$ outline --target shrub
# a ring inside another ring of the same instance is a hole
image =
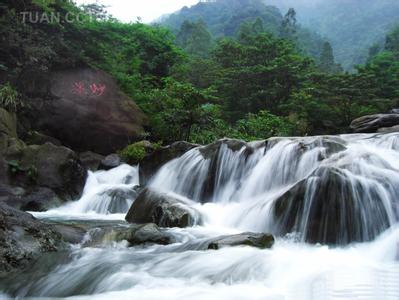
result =
[[[141,141],[133,144],[129,145],[125,148],[119,151],[118,153],[124,161],[125,161],[130,164],[136,164],[140,162],[148,153],[157,149],[161,147],[161,142],[155,143],[151,143],[147,141]]]
[[[10,83],[6,83],[6,84],[0,86],[0,106],[4,108],[11,111],[16,111],[19,106],[22,106],[18,92],[12,87]]]

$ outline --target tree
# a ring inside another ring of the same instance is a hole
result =
[[[335,62],[333,51],[331,44],[329,42],[325,42],[320,56],[320,60],[319,67],[322,72],[331,73],[337,73],[341,71],[342,73],[342,68],[338,65]]]
[[[284,17],[281,26],[281,37],[289,39],[294,40],[297,30],[297,25],[296,12],[294,8],[290,8]]]
[[[176,38],[176,43],[185,50],[188,54],[203,57],[207,57],[212,46],[212,37],[208,30],[204,21],[201,19],[196,22],[184,21]]]

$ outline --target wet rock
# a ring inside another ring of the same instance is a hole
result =
[[[20,187],[13,187],[2,185],[0,188],[0,201],[1,201],[14,208],[19,209],[25,211],[45,211],[49,209],[53,208],[62,204],[62,200],[51,189],[42,187],[36,187],[32,189],[26,190]]]
[[[235,235],[223,236],[217,238],[210,241],[207,247],[209,249],[217,250],[224,247],[239,246],[248,246],[255,247],[263,249],[270,248],[274,245],[274,238],[272,235],[264,233],[256,233],[246,232],[248,233],[243,233]]]
[[[399,132],[399,125],[395,125],[397,126],[387,127],[379,128],[377,132],[380,133],[394,133]]]
[[[113,78],[103,71],[86,67],[84,68],[73,68],[52,72],[42,85],[35,85],[35,93],[41,87],[46,90],[47,99],[43,100],[38,99],[31,107],[27,108],[24,116],[29,122],[31,128],[43,132],[62,141],[63,145],[80,152],[91,151],[105,155],[117,151],[132,142],[142,140],[144,133],[144,127],[148,122],[146,117],[134,101],[122,92]]]
[[[11,182],[20,185],[45,187],[54,190],[61,199],[75,199],[81,196],[86,179],[87,173],[85,168],[81,163],[77,155],[71,150],[65,147],[56,146],[50,143],[42,145],[32,145],[18,149],[12,153],[8,154],[6,158],[12,170]]]
[[[308,178],[297,183],[275,201],[272,209],[278,234],[283,235],[294,232],[300,233],[304,241],[311,243],[319,243],[333,245],[343,245],[355,242],[371,241],[390,226],[383,199],[376,186],[364,186],[361,181],[347,175],[344,170],[332,167],[318,167]]]
[[[121,165],[122,162],[120,157],[116,154],[111,154],[107,156],[101,161],[101,163],[99,167],[100,170],[109,170],[117,167]]]
[[[6,276],[11,272],[19,271],[30,264],[31,262],[47,252],[55,252],[63,247],[61,235],[48,226],[37,220],[30,214],[12,208],[1,202],[0,203],[0,277]]]
[[[63,241],[64,241],[71,244],[78,244],[82,242],[84,238],[87,231],[86,229],[80,226],[71,224],[62,224],[56,223],[52,224],[50,223],[51,228],[62,236]]]
[[[170,195],[158,192],[148,188],[144,188],[138,196],[136,200],[135,200],[126,216],[126,221],[130,223],[142,224],[149,223],[154,223],[161,227],[186,227],[195,225],[200,223],[200,215],[196,210],[189,206],[191,204],[187,201]]]
[[[140,182],[143,186],[150,180],[152,176],[156,174],[161,167],[168,162],[181,156],[190,150],[199,146],[199,145],[186,142],[180,141],[165,147],[161,147],[156,149],[141,160],[139,172],[140,172]]]
[[[350,126],[353,132],[358,133],[373,133],[377,132],[381,128],[391,127],[399,125],[399,114],[383,114],[369,115],[361,117],[357,119],[353,120]]]
[[[249,154],[251,153],[251,149],[246,142],[245,142],[241,140],[229,139],[225,138],[217,141],[211,144],[204,146],[200,148],[199,149],[200,152],[205,159],[214,159],[217,155],[221,147],[221,146],[225,145],[229,149],[233,151],[234,152],[239,151],[244,147],[248,148]]]
[[[105,158],[102,155],[89,151],[85,152],[83,152],[79,154],[79,158],[83,165],[89,170],[93,172],[97,171],[98,170],[101,163]]]
[[[174,240],[172,236],[164,232],[155,224],[149,223],[150,224],[138,225],[134,225],[127,229],[120,232],[117,236],[117,240],[127,240],[130,246],[132,246],[150,243],[151,244],[155,244],[166,245],[171,244]]]

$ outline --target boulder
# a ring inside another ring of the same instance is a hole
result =
[[[239,234],[236,235],[222,236],[212,240],[209,242],[207,248],[210,249],[217,250],[224,247],[239,246],[247,246],[256,247],[262,249],[271,248],[274,243],[274,238],[272,235],[264,233],[255,233],[248,232]]]
[[[46,143],[52,143],[53,145],[60,146],[63,144],[58,140],[57,139],[37,131],[28,131],[22,138],[22,139],[26,144],[31,145],[42,145]]]
[[[79,158],[83,165],[89,170],[93,172],[97,171],[98,170],[100,166],[102,161],[104,160],[104,156],[101,155],[90,151],[86,151],[79,154]]]
[[[353,120],[350,126],[353,132],[358,133],[373,133],[377,132],[381,128],[391,127],[399,125],[399,114],[383,114],[369,115],[361,117],[357,119]]]
[[[381,193],[378,193],[378,186],[366,184],[355,176],[348,175],[344,170],[329,166],[317,168],[308,178],[297,183],[275,200],[272,210],[277,235],[284,235],[288,233],[299,233],[304,241],[311,243],[319,243],[333,245],[344,245],[354,242],[363,242],[372,240],[384,231],[390,227],[388,214]]]
[[[85,167],[81,163],[77,155],[71,150],[65,147],[60,146],[56,146],[50,143],[42,145],[33,145],[21,148],[8,154],[6,158],[10,166],[12,175],[10,181],[18,185],[46,187],[53,190],[63,199],[74,199],[79,198],[83,190],[87,174]]]
[[[124,147],[132,142],[142,140],[144,133],[144,127],[147,123],[147,118],[132,99],[123,94],[112,77],[105,72],[87,67],[56,71],[50,74],[46,87],[48,99],[39,100],[25,110],[24,117],[29,123],[26,127],[45,133],[61,141],[66,146],[80,152],[89,151],[106,155]]]
[[[186,227],[196,225],[200,223],[200,215],[196,210],[189,206],[190,204],[188,200],[184,200],[167,194],[158,192],[148,188],[144,188],[141,192],[131,206],[125,218],[127,222],[139,224],[154,223],[161,227]]]
[[[150,243],[151,244],[155,244],[166,245],[171,244],[174,240],[172,236],[162,231],[157,225],[152,223],[141,225],[133,225],[117,234],[117,240],[124,240],[128,241],[130,246],[132,246]]]
[[[51,189],[43,187],[35,187],[29,190],[26,190],[20,187],[13,187],[2,185],[0,188],[0,201],[1,201],[14,208],[26,211],[46,211],[52,208],[59,206],[62,202],[60,198]]]
[[[162,230],[155,224],[149,223],[147,224],[131,224],[128,226],[98,226],[88,229],[82,244],[83,247],[103,247],[115,242],[127,241],[129,246],[134,246],[146,244],[155,244],[166,245],[174,242],[174,237]],[[66,225],[61,225],[65,227],[62,231],[68,230]]]
[[[101,170],[109,170],[117,167],[121,165],[122,163],[121,158],[116,154],[111,154],[107,156],[101,161],[99,168]]]
[[[30,264],[34,260],[40,257],[44,253],[57,251],[63,247],[61,235],[48,226],[37,220],[30,214],[12,208],[1,202],[0,203],[0,278],[8,276],[9,272],[14,272],[19,271]]]
[[[140,182],[143,186],[150,180],[152,176],[156,174],[161,167],[168,162],[181,156],[190,150],[199,146],[199,145],[186,142],[180,141],[165,147],[161,147],[156,149],[141,160],[139,172],[140,172]]]

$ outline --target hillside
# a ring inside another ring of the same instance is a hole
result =
[[[363,64],[366,60],[368,56],[368,49],[375,43],[383,43],[383,38],[392,28],[395,24],[399,23],[399,1],[395,0],[364,0],[360,1],[356,0],[264,0],[265,5],[273,5],[284,11],[291,7],[296,9],[299,22],[310,29],[327,38],[332,44],[337,61],[342,64],[345,69],[352,69],[354,65]]]

